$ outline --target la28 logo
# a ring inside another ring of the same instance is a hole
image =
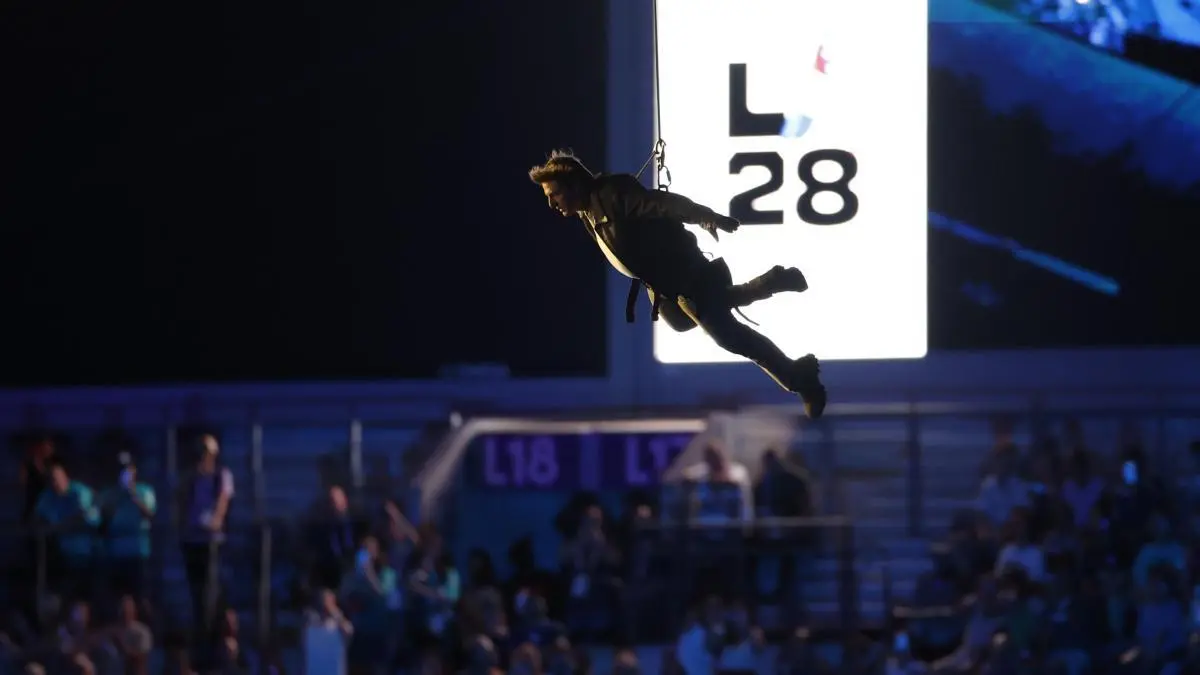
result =
[[[814,225],[830,226],[844,224],[857,216],[859,201],[850,184],[858,172],[858,161],[851,152],[835,149],[819,149],[805,153],[798,163],[797,174],[805,189],[797,203],[797,213],[804,222]],[[745,152],[733,154],[729,162],[729,173],[735,176],[750,167],[763,167],[769,171],[770,177],[766,182],[733,197],[729,205],[729,215],[746,225],[778,225],[784,223],[784,212],[779,210],[759,210],[752,205],[756,199],[775,193],[782,187],[785,173],[783,159],[778,152]],[[747,109],[747,64],[729,64],[729,137],[767,137],[779,135],[784,122],[784,113],[753,113]],[[843,204],[838,211],[827,214],[818,212],[813,205],[814,196],[823,192],[829,192],[839,196]],[[814,166],[823,160],[839,164],[841,174],[836,180],[825,182],[813,175]]]

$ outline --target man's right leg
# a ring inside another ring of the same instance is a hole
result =
[[[745,357],[760,367],[785,390],[798,394],[804,399],[807,414],[814,419],[823,415],[826,400],[826,391],[819,379],[819,371],[816,358],[811,355],[792,360],[769,339],[735,318],[727,305],[709,298],[681,296],[678,301],[681,308],[720,346],[728,351]]]

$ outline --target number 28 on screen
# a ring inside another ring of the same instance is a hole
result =
[[[843,224],[853,219],[858,212],[859,201],[850,184],[858,172],[858,160],[850,151],[834,149],[817,149],[803,155],[796,169],[803,191],[797,202],[797,213],[804,222],[814,225],[829,226]],[[736,175],[751,167],[763,167],[769,171],[768,181],[734,196],[730,201],[729,214],[745,225],[778,225],[784,223],[784,212],[779,210],[761,210],[754,207],[754,200],[775,193],[783,186],[786,171],[782,156],[777,152],[738,152],[729,159],[729,174]],[[731,64],[729,70],[730,98],[729,137],[759,137],[778,136],[784,122],[784,113],[755,113],[748,110],[746,64]],[[841,199],[841,208],[831,213],[821,213],[814,208],[814,197],[823,192],[833,193]],[[836,180],[821,181],[813,174],[816,164],[823,161],[835,162],[839,166],[840,174]]]

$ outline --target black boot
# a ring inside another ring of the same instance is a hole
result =
[[[759,276],[747,282],[732,287],[731,291],[734,306],[739,307],[746,306],[782,292],[803,292],[809,287],[802,272],[796,268],[786,268],[777,265]]]
[[[776,265],[758,278],[763,287],[772,293],[787,292],[805,292],[808,288],[808,284],[801,270],[794,267],[786,268]]]
[[[827,392],[820,379],[820,369],[818,360],[814,355],[809,354],[793,361],[793,365],[789,389],[800,395],[803,401],[806,414],[810,419],[817,419],[822,416],[827,402]]]

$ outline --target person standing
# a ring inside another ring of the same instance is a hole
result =
[[[181,547],[192,602],[193,618],[206,635],[213,629],[220,614],[221,591],[219,570],[221,552],[226,539],[226,521],[235,492],[232,472],[218,462],[220,447],[217,438],[211,434],[203,434],[199,440],[199,458],[192,473],[182,482],[183,492]]]

